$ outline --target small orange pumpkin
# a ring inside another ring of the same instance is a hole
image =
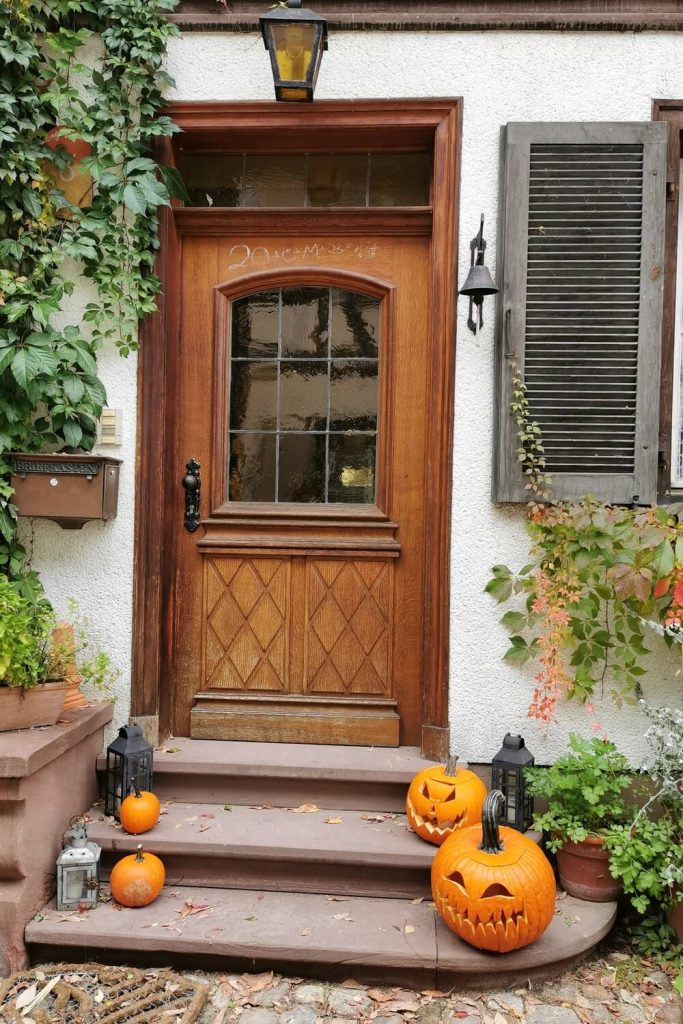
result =
[[[432,893],[436,907],[448,927],[464,940],[476,948],[503,953],[526,946],[540,937],[553,919],[555,903],[555,880],[550,864],[538,845],[513,828],[497,826],[505,801],[502,793],[494,789],[484,801],[481,825],[461,830],[449,839],[436,854],[432,867]]]
[[[142,844],[138,844],[136,854],[125,856],[115,864],[111,872],[110,881],[112,895],[118,904],[128,907],[141,907],[152,903],[159,895],[163,887],[165,879],[165,869],[162,861],[152,853],[143,852]]]
[[[130,834],[137,835],[148,831],[155,826],[159,819],[160,813],[160,803],[155,794],[147,791],[141,791],[135,782],[133,783],[134,793],[129,795],[121,804],[119,815],[120,822],[124,830]]]
[[[429,767],[416,775],[409,788],[406,801],[406,812],[410,826],[422,839],[439,846],[458,829],[479,822],[487,788],[476,774],[468,770],[456,770],[457,757],[449,760],[447,765]]]

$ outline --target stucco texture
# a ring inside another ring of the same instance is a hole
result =
[[[650,120],[652,99],[683,94],[683,34],[546,33],[408,33],[332,32],[316,90],[316,98],[463,96],[464,100],[460,208],[460,280],[469,266],[469,242],[484,211],[490,267],[495,275],[500,125],[512,120]],[[489,761],[506,731],[521,731],[540,762],[550,761],[562,751],[571,728],[590,733],[592,719],[582,708],[562,706],[559,723],[545,732],[526,716],[533,685],[531,675],[501,662],[508,638],[499,623],[500,611],[483,591],[491,565],[501,562],[520,567],[525,562],[526,538],[523,513],[519,508],[494,506],[490,499],[493,378],[493,303],[485,304],[485,327],[475,338],[466,328],[466,303],[459,306],[453,472],[451,668],[450,718],[453,749],[472,761]],[[128,712],[133,535],[135,363],[105,352],[101,365],[111,404],[124,407],[124,445],[117,453],[124,459],[118,519],[107,525],[89,525],[79,534],[66,534],[50,523],[36,526],[34,561],[58,605],[68,593],[80,599],[96,626],[97,634],[123,670],[116,718],[120,723]],[[188,33],[171,42],[167,65],[176,82],[173,100],[271,100],[272,82],[266,55],[257,33]],[[634,708],[615,709],[608,701],[598,706],[596,717],[636,763],[642,755],[643,715]],[[650,700],[683,703],[674,655],[656,661],[644,687]]]

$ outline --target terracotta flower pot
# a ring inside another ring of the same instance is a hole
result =
[[[40,684],[29,690],[0,686],[0,732],[39,726],[52,725],[56,723],[64,704],[67,685],[63,679],[59,681]]]
[[[571,895],[583,900],[594,902],[609,902],[617,899],[623,890],[623,884],[611,876],[609,869],[609,851],[604,847],[602,839],[596,836],[592,836],[580,843],[567,842],[556,854],[560,882],[564,890]]]

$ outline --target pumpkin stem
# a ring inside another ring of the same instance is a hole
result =
[[[457,763],[459,759],[459,755],[455,754],[456,755],[449,755],[449,757],[446,766],[445,774],[450,777],[455,776],[457,771]]]
[[[144,862],[143,851],[143,846],[141,843],[137,845],[136,862]]]
[[[502,792],[498,790],[492,790],[485,798],[482,811],[482,841],[478,849],[488,853],[499,853],[503,851],[504,847],[501,840],[498,826],[501,819],[505,805],[505,798]]]

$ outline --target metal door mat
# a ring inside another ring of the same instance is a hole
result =
[[[52,964],[15,974],[0,983],[0,1021],[21,1024],[163,1024],[195,1024],[207,1000],[209,987],[200,982],[189,980],[169,970],[145,970],[89,964]]]

